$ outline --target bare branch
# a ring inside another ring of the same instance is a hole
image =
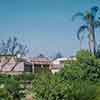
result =
[[[17,55],[19,54],[21,58],[22,57],[25,56],[27,52],[27,46],[22,44],[19,42],[18,41],[17,37],[13,37],[12,39],[11,37],[6,41],[2,40],[0,44],[0,56],[1,54],[4,58],[5,56],[5,63],[2,65],[1,66],[2,70],[3,68],[6,64],[8,64],[12,57],[16,59],[17,59]],[[2,58],[1,57],[1,59],[2,59]],[[17,61],[16,62],[17,64]],[[16,65],[16,64],[15,63],[15,65]]]

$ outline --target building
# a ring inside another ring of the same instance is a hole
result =
[[[67,61],[68,62],[76,61],[76,57],[72,56],[70,57],[66,57],[58,58],[52,61],[51,63],[51,67],[50,68],[52,73],[54,73],[59,72],[63,67],[64,69],[64,65]]]
[[[54,60],[50,63],[52,63],[50,68],[52,73],[55,73],[60,71],[64,66],[65,61],[67,61],[67,58],[58,58]]]
[[[31,61],[33,68],[34,73],[40,72],[44,70],[50,71],[50,69],[51,63],[47,57],[34,57],[36,58],[32,58]]]
[[[53,73],[59,72],[63,67],[64,69],[64,66],[65,62],[70,61],[71,63],[74,59],[75,62],[76,58],[72,56],[72,57],[65,58],[67,57],[60,58],[54,59],[56,60],[51,61],[46,57],[42,57],[40,56],[32,58],[18,58],[15,56],[6,55],[8,56],[1,55],[3,56],[0,56],[0,73],[13,74],[14,74],[31,73],[29,72],[33,73],[36,73],[41,72],[45,70],[46,71],[51,71]]]
[[[21,58],[16,58],[16,56],[12,56],[8,55],[6,56],[0,56],[0,73],[5,74],[21,74],[25,72],[32,72],[32,64],[26,60]]]
[[[15,56],[6,55],[8,56],[1,55],[3,56],[0,56],[0,73],[2,73],[6,74],[4,73],[9,74],[19,74],[32,72],[30,73],[36,73],[40,72],[44,70],[50,71],[50,68],[51,64],[48,58],[44,57],[35,57],[30,59],[24,58],[18,58]]]

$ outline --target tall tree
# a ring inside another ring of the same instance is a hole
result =
[[[99,58],[100,58],[100,42],[97,46],[96,57]]]
[[[86,23],[82,25],[81,25],[78,30],[77,35],[78,40],[82,41],[81,40],[81,35],[82,37],[81,33],[84,33],[82,32],[86,30],[88,34],[89,43],[88,41],[89,45],[89,49],[91,53],[92,51],[95,55],[96,51],[96,44],[95,33],[95,29],[99,27],[100,27],[100,18],[97,18],[96,16],[99,9],[97,6],[93,6],[89,11],[86,11],[83,13],[80,12],[75,14],[76,15],[72,16],[72,20],[73,20],[78,16],[82,17],[82,20]]]
[[[0,55],[4,57],[5,57],[5,62],[1,65],[1,69],[3,69],[3,67],[7,64],[8,64],[12,57],[14,58],[17,64],[18,64],[17,60],[20,54],[20,58],[26,55],[26,54],[28,50],[26,45],[22,44],[19,42],[17,37],[16,37],[11,38],[10,36],[8,40],[2,40],[0,44]],[[14,66],[15,68],[16,63]]]

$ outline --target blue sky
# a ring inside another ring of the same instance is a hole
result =
[[[77,21],[72,22],[71,18],[74,13],[78,12],[83,11],[90,8],[91,6],[98,5],[100,8],[100,0],[0,0],[0,40],[5,39],[6,39],[10,36],[18,36],[20,42],[22,42],[26,43],[30,51],[29,55],[32,56],[36,55],[40,53],[51,56],[55,54],[57,52],[61,52],[63,55],[68,56],[74,55],[77,50],[79,50],[79,42],[76,37],[76,33],[79,26],[81,22],[80,20],[75,20]],[[99,40],[100,34],[97,34],[97,40]],[[88,44],[84,43],[84,47],[87,47],[87,45]],[[99,29],[98,33],[100,31]]]

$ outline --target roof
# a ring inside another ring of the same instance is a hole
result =
[[[13,57],[10,59],[10,61],[8,61],[8,62],[4,59],[5,60],[0,62],[0,70],[1,70],[1,66],[5,65],[4,66],[2,70],[3,72],[8,72],[11,71],[13,69],[13,71],[17,72],[24,71],[24,64],[28,64],[29,65],[31,64],[32,65],[32,63],[23,58],[17,58],[17,59],[14,59]],[[7,63],[6,62],[7,62]],[[16,63],[17,62],[17,63]],[[14,68],[14,69],[13,68]]]
[[[57,59],[52,61],[53,64],[60,64],[61,61],[65,61],[69,59],[65,57],[63,58],[57,58]]]
[[[46,57],[41,58],[35,57],[31,59],[31,62],[34,64],[50,64],[50,60]]]
[[[53,64],[60,64],[61,61],[65,61],[69,60],[67,61],[76,60],[76,57],[75,56],[72,56],[68,57],[58,58],[52,61]]]
[[[16,63],[9,63],[4,66],[2,70],[4,72],[10,72],[14,66],[16,67],[12,70],[16,72],[24,71],[24,63],[22,62],[20,63],[19,63],[15,66]],[[0,70],[2,65],[0,62]]]

